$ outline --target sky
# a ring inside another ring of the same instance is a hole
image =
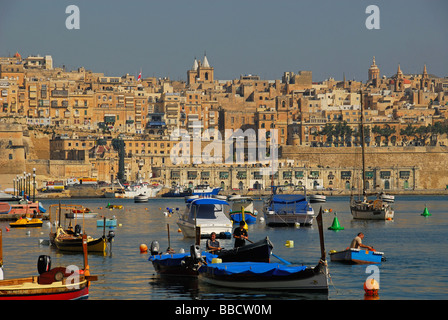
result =
[[[195,57],[202,60],[205,53],[217,80],[233,80],[245,74],[257,75],[266,80],[281,79],[284,72],[306,70],[313,71],[313,81],[322,81],[330,77],[342,81],[344,73],[348,80],[366,81],[373,55],[382,75],[391,76],[396,73],[399,63],[404,73],[421,73],[425,63],[429,73],[442,77],[448,77],[448,1],[444,0],[274,0],[159,0],[9,0],[0,0],[0,56],[12,55],[17,51],[24,57],[31,55],[52,55],[55,67],[65,66],[69,71],[81,67],[110,76],[137,75],[141,69],[143,77],[168,77],[173,80],[187,80],[187,70],[191,69]],[[370,4],[379,7],[380,29],[366,29],[366,20],[372,14],[365,11]],[[70,4],[79,7],[79,29],[66,29],[66,20],[71,15],[65,11]]]

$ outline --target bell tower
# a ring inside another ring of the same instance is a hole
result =
[[[204,54],[204,58],[202,62],[199,59],[199,61],[195,58],[192,69],[187,71],[188,85],[194,84],[205,83],[209,84],[214,82],[214,68],[210,66],[206,54]]]
[[[375,57],[373,57],[373,61],[368,71],[368,80],[373,83],[375,87],[378,86],[378,83],[380,75],[380,70],[376,64],[375,59]]]

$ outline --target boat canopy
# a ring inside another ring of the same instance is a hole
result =
[[[250,274],[251,274],[269,277],[274,276],[286,276],[303,271],[308,267],[304,266],[287,266],[280,264],[274,263],[252,262],[245,263],[237,262],[230,262],[226,263],[215,263],[209,264],[200,268],[198,272],[207,272],[207,270],[213,269],[213,274],[218,275]]]
[[[308,207],[308,203],[304,195],[274,195],[272,199],[270,204],[270,208],[276,212],[281,213],[297,213],[306,211]]]
[[[186,201],[193,203],[191,204],[195,205],[228,205],[230,204],[226,201],[214,198],[198,198],[194,199],[190,199]]]

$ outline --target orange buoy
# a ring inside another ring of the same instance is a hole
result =
[[[375,279],[371,278],[372,279],[367,279],[364,283],[364,290],[366,295],[369,296],[378,296],[379,284]]]
[[[140,252],[142,253],[146,253],[148,249],[147,245],[145,244],[141,244],[140,247]]]
[[[6,226],[6,231],[10,231],[11,230],[7,227]]]
[[[181,233],[182,231],[179,227],[178,229],[178,233]]]

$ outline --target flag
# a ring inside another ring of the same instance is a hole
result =
[[[140,70],[140,72],[138,76],[137,81],[141,81],[142,74]]]

